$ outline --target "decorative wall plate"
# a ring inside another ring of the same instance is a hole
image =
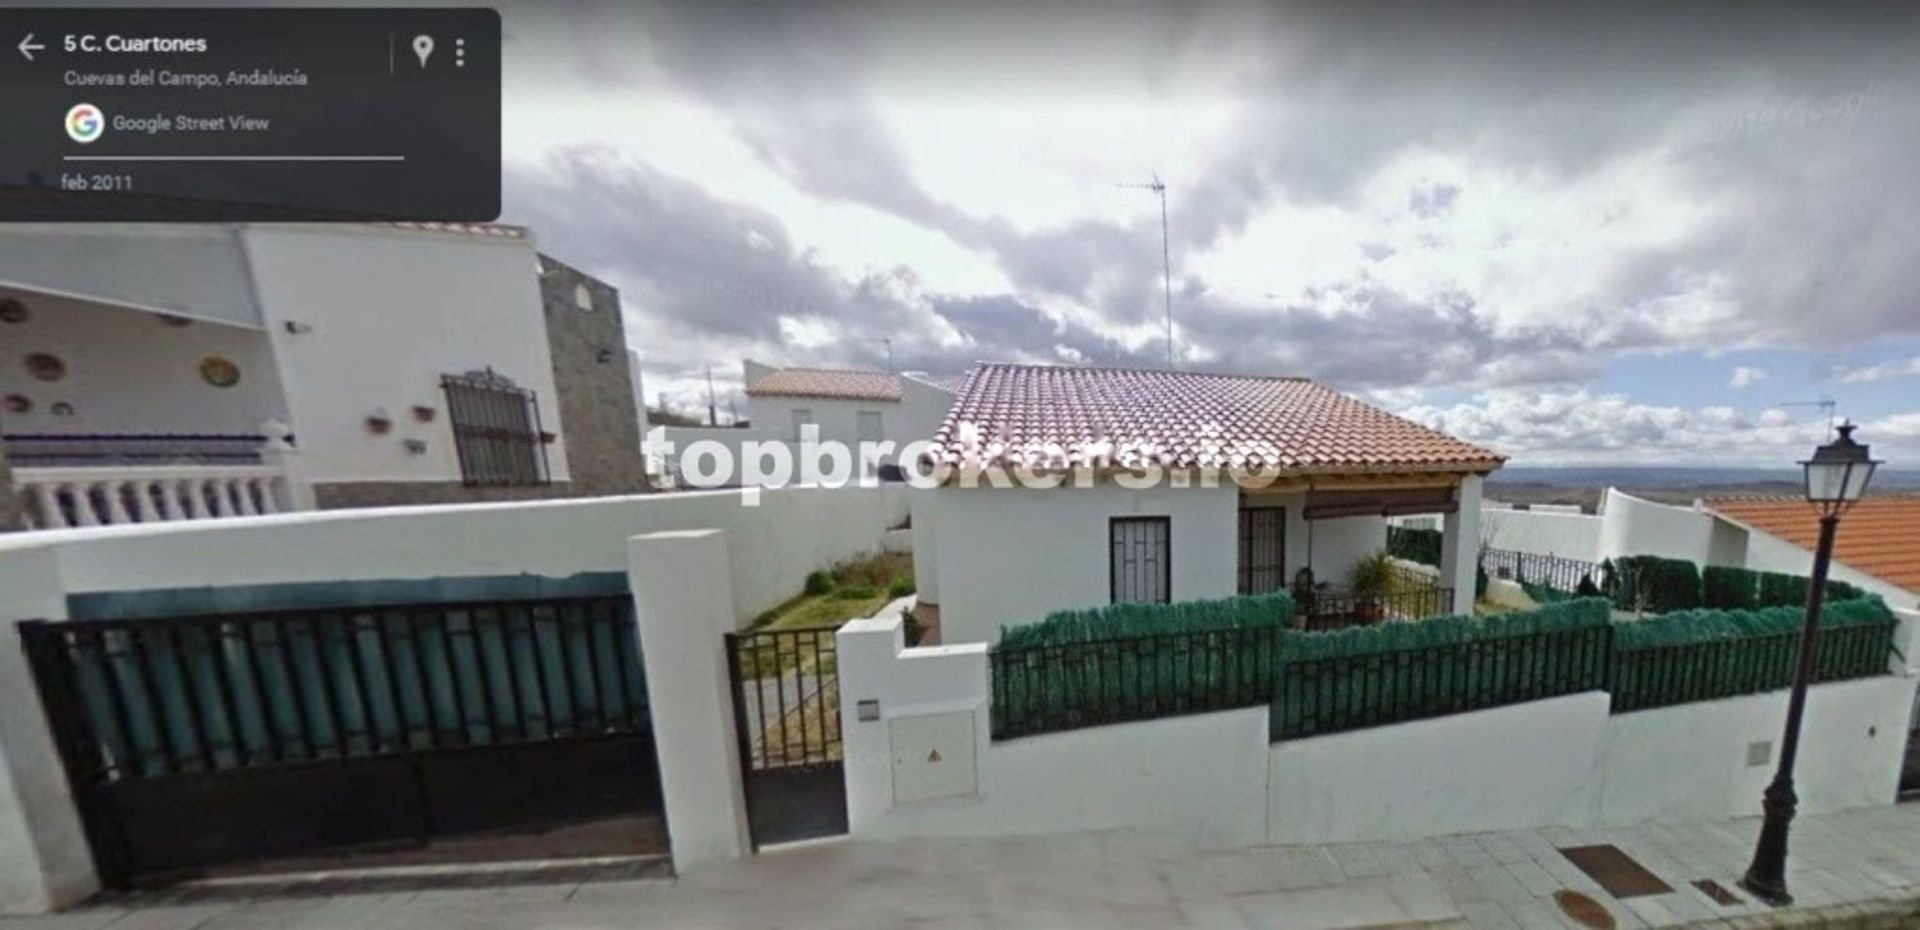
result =
[[[53,403],[48,410],[53,416],[62,417],[70,417],[74,415],[75,411],[71,403],[63,401]]]
[[[4,408],[7,413],[19,415],[29,413],[33,407],[33,401],[25,395],[19,394],[7,394],[4,400]]]
[[[200,375],[205,382],[213,386],[223,388],[231,387],[238,383],[241,377],[240,369],[230,360],[220,356],[211,356],[202,360],[199,367]]]
[[[55,382],[63,379],[66,373],[65,363],[59,357],[46,353],[32,353],[25,357],[24,362],[27,372],[33,377],[42,381]]]
[[[0,299],[0,322],[12,324],[24,323],[31,318],[31,312],[23,302],[14,298]]]

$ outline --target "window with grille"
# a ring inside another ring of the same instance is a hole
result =
[[[459,375],[442,375],[442,383],[464,485],[477,486],[543,485],[550,483],[545,445],[535,392],[515,385],[514,381],[488,369]]]
[[[1285,587],[1284,556],[1285,510],[1281,508],[1248,508],[1239,510],[1238,547],[1238,593],[1243,594],[1264,594],[1281,590]]]
[[[1170,517],[1129,517],[1112,519],[1110,523],[1110,588],[1112,602],[1170,602]]]

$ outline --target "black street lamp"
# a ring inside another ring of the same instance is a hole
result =
[[[1778,769],[1763,796],[1764,819],[1752,862],[1740,884],[1759,898],[1777,906],[1791,903],[1785,875],[1789,828],[1797,806],[1793,774],[1807,691],[1816,666],[1817,635],[1839,516],[1863,496],[1878,462],[1870,458],[1869,447],[1852,440],[1853,424],[1844,423],[1838,427],[1839,438],[1815,451],[1813,458],[1803,462],[1806,498],[1821,511],[1819,536],[1809,590],[1795,679],[1790,698]]]

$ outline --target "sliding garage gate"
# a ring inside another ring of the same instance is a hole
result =
[[[318,850],[418,844],[437,838],[660,811],[655,761],[629,597],[617,596],[343,608],[150,619],[20,623],[20,634],[103,879],[119,886],[139,876],[184,872],[207,865]]]

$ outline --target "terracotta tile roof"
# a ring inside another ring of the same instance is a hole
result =
[[[746,384],[746,393],[750,396],[775,396],[887,401],[900,401],[901,388],[898,376],[882,372],[827,369],[787,368],[776,370]]]
[[[1404,419],[1305,379],[1237,376],[1175,371],[984,364],[973,369],[934,439],[943,460],[953,465],[975,459],[984,464],[1070,466],[1111,458],[1118,465],[1136,464],[1144,456],[1169,467],[1256,467],[1300,474],[1408,470],[1435,471],[1492,470],[1506,457]]]
[[[1920,497],[1889,496],[1864,498],[1843,516],[1835,540],[1835,558],[1850,567],[1910,591],[1920,592]],[[1818,539],[1818,512],[1804,500],[1787,497],[1707,498],[1705,506],[1738,522],[1774,535],[1812,551]]]

